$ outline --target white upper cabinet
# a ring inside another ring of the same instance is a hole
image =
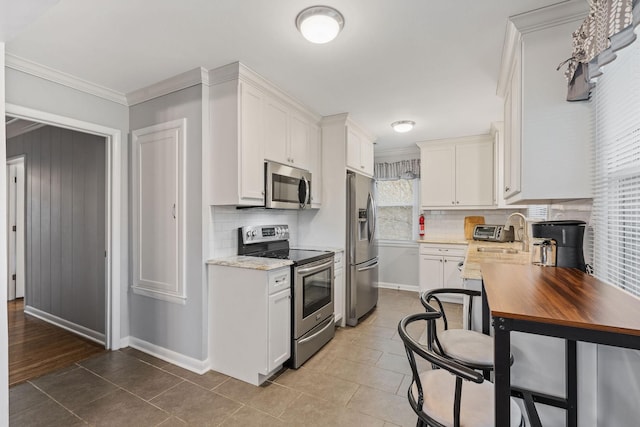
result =
[[[264,160],[270,160],[309,170],[314,166],[311,155],[317,147],[314,143],[320,117],[309,111],[304,106],[240,63],[234,63],[210,71],[210,125],[211,143],[206,151],[209,157],[208,180],[209,195],[208,202],[212,205],[234,205],[255,206],[264,205]]]
[[[285,104],[269,96],[265,103],[265,159],[293,166],[307,170],[310,168],[310,144],[311,134],[316,123],[306,119]]]
[[[352,123],[347,125],[347,154],[346,159],[348,168],[369,176],[373,176],[374,172],[374,157],[373,138],[369,137],[364,131]]]
[[[444,140],[421,142],[417,144],[420,148],[421,156],[421,205],[422,209],[471,208],[480,208],[491,207],[495,205],[494,189],[495,185],[494,158],[494,143],[491,135]]]
[[[556,71],[557,65],[571,55],[570,38],[588,12],[588,4],[581,2],[568,2],[516,16],[509,22],[502,56],[503,60],[497,92],[505,99],[504,162],[502,166],[504,175],[503,196],[509,204],[549,203],[554,200],[592,198],[591,178],[592,104],[588,102],[566,102],[567,82],[562,71]]]
[[[309,170],[312,174],[311,203],[312,208],[320,208],[322,203],[323,181],[322,158],[322,146],[321,131],[319,126],[310,126],[309,151],[310,155],[309,157],[310,161]]]

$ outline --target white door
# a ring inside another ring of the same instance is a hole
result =
[[[443,258],[439,256],[421,255],[419,267],[420,293],[435,289],[443,288]]]
[[[134,224],[134,255],[134,277],[133,290],[147,295],[166,299],[171,297],[184,298],[182,226],[182,217],[183,209],[182,196],[184,145],[185,120],[178,120],[133,132]]]
[[[25,181],[24,156],[7,161],[7,205],[8,209],[7,216],[8,258],[8,275],[7,279],[8,287],[8,299],[23,298],[25,293],[25,253],[24,249],[25,239]]]
[[[290,289],[285,290],[268,296],[269,303],[268,316],[268,371],[270,372],[275,369],[289,359],[290,355],[291,341],[291,306]]]
[[[455,145],[447,145],[425,149],[421,149],[421,206],[430,207],[428,206],[446,207],[455,206]]]

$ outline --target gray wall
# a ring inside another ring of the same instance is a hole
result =
[[[106,149],[105,138],[48,126],[7,140],[7,157],[26,154],[26,264],[26,304],[43,311],[100,333],[105,334],[105,175]]]
[[[202,196],[203,176],[202,171],[203,109],[209,97],[202,93],[209,88],[197,85],[130,107],[130,122],[132,131],[157,124],[182,118],[187,118],[186,153],[186,194],[185,219],[186,227],[185,264],[186,279],[185,286],[187,298],[185,305],[160,300],[130,293],[130,320],[131,336],[201,361],[207,358],[206,319],[206,295],[203,249],[206,234],[203,228],[203,207]]]
[[[121,267],[121,275],[112,279],[120,285],[120,316],[121,320],[120,335],[126,338],[129,334],[128,305],[127,285],[128,281],[128,202],[128,178],[126,165],[128,161],[128,148],[127,135],[129,131],[129,107],[55,83],[49,80],[10,68],[4,68],[6,73],[5,86],[5,102],[20,106],[61,116],[81,120],[122,131],[122,149],[119,157],[112,160],[122,165],[123,174],[121,184],[121,191],[120,210],[122,221],[120,233],[121,246],[113,249],[119,256],[119,263]]]

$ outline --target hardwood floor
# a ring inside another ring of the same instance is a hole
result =
[[[17,299],[8,303],[9,351],[9,382],[10,386],[35,378],[63,367],[68,366],[92,356],[106,351],[102,345],[93,342],[24,313],[24,299]]]

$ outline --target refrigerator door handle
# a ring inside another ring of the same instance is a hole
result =
[[[365,271],[378,267],[379,264],[378,259],[379,258],[375,258],[372,264],[369,265],[365,267],[359,268],[357,270],[358,272]]]
[[[376,206],[375,201],[371,193],[369,193],[367,203],[367,207],[368,213],[367,217],[369,218],[368,225],[368,238],[369,242],[372,242],[375,233],[376,223],[377,210]]]

